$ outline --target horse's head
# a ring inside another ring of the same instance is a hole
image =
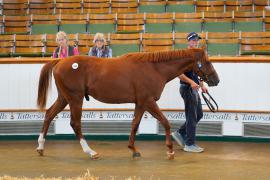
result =
[[[194,52],[195,62],[193,68],[194,72],[205,82],[210,86],[217,86],[219,82],[220,81],[217,73],[212,64],[208,59],[208,56],[204,49],[192,49]]]

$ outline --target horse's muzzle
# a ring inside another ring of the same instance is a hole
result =
[[[208,86],[217,86],[219,82],[220,81],[216,82],[210,82],[209,81]]]
[[[218,85],[220,81],[218,77],[219,76],[214,76],[216,77],[209,77],[208,81],[207,82],[208,86],[217,86]]]
[[[219,81],[219,77],[217,73],[215,72],[217,71],[212,71],[212,72],[208,74],[204,73],[206,74],[203,73],[201,77],[199,74],[200,80],[201,80],[207,83],[209,87],[210,86],[217,86],[220,80]]]

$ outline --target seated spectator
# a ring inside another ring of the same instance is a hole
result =
[[[78,49],[75,47],[68,45],[68,37],[66,33],[62,31],[59,31],[56,35],[56,41],[58,44],[58,46],[55,50],[53,54],[53,57],[56,58],[64,58],[70,56],[79,55]]]
[[[103,34],[101,33],[96,33],[94,37],[94,40],[93,41],[95,45],[91,48],[90,49],[88,55],[91,56],[101,57],[105,57],[109,58],[112,57],[112,50],[107,46],[106,45],[106,41]]]

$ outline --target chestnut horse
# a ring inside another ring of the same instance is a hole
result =
[[[172,80],[187,71],[193,70],[210,86],[215,86],[220,82],[216,72],[203,49],[188,49],[182,50],[142,53],[131,53],[115,58],[106,59],[102,58],[83,56],[75,56],[66,58],[62,60],[54,60],[44,65],[41,71],[39,82],[37,104],[42,109],[46,106],[47,91],[51,78],[52,71],[53,72],[58,93],[58,98],[50,108],[46,111],[45,118],[42,130],[38,140],[39,145],[37,150],[40,155],[43,155],[45,138],[50,124],[56,115],[60,112],[69,104],[71,113],[71,119],[70,124],[79,140],[84,152],[88,154],[94,159],[98,158],[99,154],[90,148],[84,138],[81,129],[81,121],[83,98],[89,95],[98,100],[105,103],[135,103],[135,107],[134,118],[132,122],[132,127],[130,135],[128,148],[133,152],[133,157],[139,157],[140,153],[135,147],[135,136],[142,117],[146,110],[163,125],[166,131],[166,144],[169,149],[167,153],[169,159],[173,159],[174,155],[173,146],[170,135],[170,124],[159,108],[156,102],[160,97],[166,83]]]

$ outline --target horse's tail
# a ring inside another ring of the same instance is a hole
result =
[[[40,109],[44,109],[45,106],[47,101],[47,96],[48,88],[50,84],[51,80],[53,67],[60,61],[58,60],[54,60],[45,64],[42,69],[40,73],[39,84],[38,89],[38,93],[37,104]]]

